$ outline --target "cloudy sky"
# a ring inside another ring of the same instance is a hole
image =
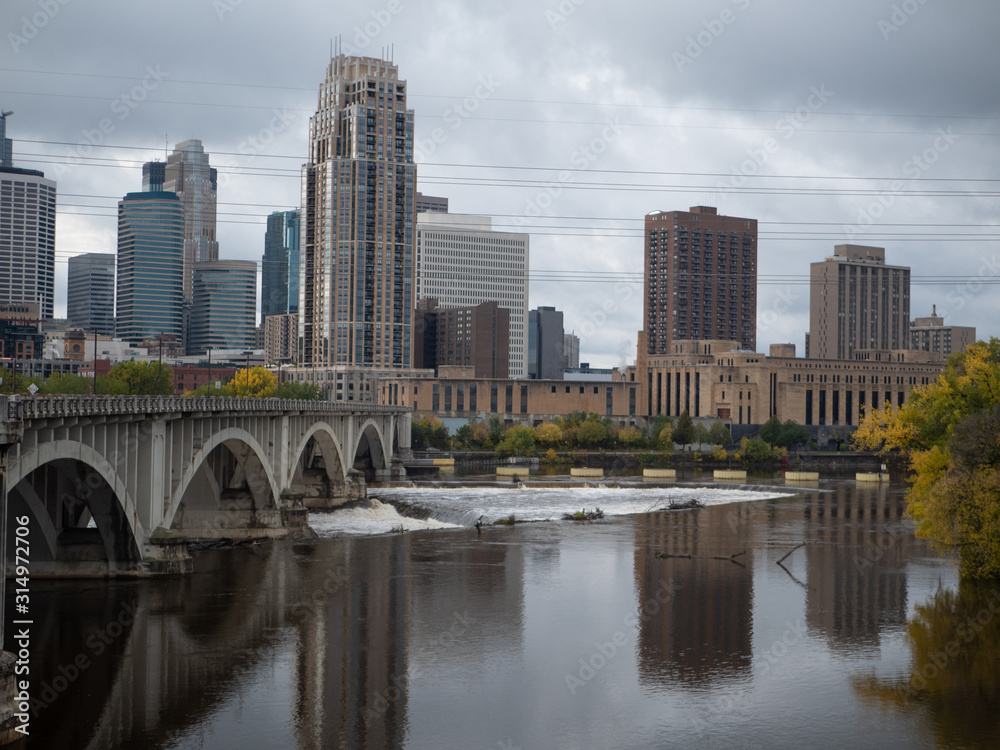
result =
[[[17,166],[41,169],[59,182],[56,315],[64,315],[66,258],[80,253],[116,251],[116,200],[141,186],[141,164],[188,137],[202,140],[220,174],[219,238],[222,258],[261,260],[265,215],[298,206],[308,124],[335,36],[347,51],[378,57],[390,46],[415,110],[420,189],[450,198],[452,212],[491,214],[496,226],[532,232],[530,305],[555,305],[582,338],[581,356],[598,367],[632,361],[641,320],[642,218],[648,212],[715,204],[721,213],[760,220],[758,349],[789,340],[802,348],[808,323],[808,266],[845,241],[886,247],[888,262],[913,268],[913,315],[929,314],[933,303],[949,323],[977,326],[979,336],[1000,335],[1000,250],[997,245],[1000,117],[1000,5],[993,0],[848,0],[829,4],[782,0],[503,0],[359,0],[352,2],[235,0],[109,1],[94,0],[4,0],[0,26],[0,106],[16,113],[7,121]]]

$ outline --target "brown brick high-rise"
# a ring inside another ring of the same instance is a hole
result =
[[[720,216],[714,207],[695,206],[689,212],[675,211],[650,213],[645,218],[644,318],[649,355],[670,354],[673,341],[722,339],[739,341],[741,349],[754,351],[756,343],[757,220]]]

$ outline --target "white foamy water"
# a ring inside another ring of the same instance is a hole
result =
[[[401,529],[408,531],[427,529],[459,528],[459,525],[430,519],[421,519],[400,515],[396,508],[373,497],[370,502],[370,507],[355,507],[329,512],[312,512],[309,516],[309,524],[318,535],[323,538],[344,535],[357,535],[366,536],[390,533]]]
[[[486,525],[513,515],[520,521],[562,521],[564,514],[599,508],[608,516],[634,515],[662,509],[670,503],[697,500],[709,506],[766,499],[783,496],[790,493],[777,489],[752,490],[733,488],[676,486],[667,488],[605,488],[601,487],[573,488],[447,488],[440,487],[371,489],[372,506],[310,515],[310,523],[320,536],[333,536],[341,534],[365,535],[387,533],[402,526],[406,530],[471,527],[481,518]]]

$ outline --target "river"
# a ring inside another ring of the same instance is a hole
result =
[[[318,540],[273,543],[200,553],[191,576],[163,580],[34,582],[32,667],[35,710],[28,748],[408,748],[539,748],[995,748],[1000,730],[1000,586],[958,584],[955,566],[917,539],[903,513],[905,486],[860,486],[838,479],[796,492],[765,479],[755,487],[683,482],[669,488],[493,489],[484,487],[372,490],[373,507],[311,514]],[[601,507],[605,518],[588,522],[562,520],[564,513]],[[668,502],[693,498],[708,504],[697,510],[659,511]],[[516,524],[494,525],[513,514]]]

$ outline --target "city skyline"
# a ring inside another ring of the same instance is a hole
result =
[[[9,43],[12,88],[37,95],[6,94],[1,107],[18,112],[7,124],[19,167],[41,169],[60,184],[55,313],[64,312],[66,260],[70,254],[112,251],[115,201],[135,186],[138,163],[163,156],[164,139],[200,138],[219,170],[219,240],[225,258],[259,260],[263,224],[269,212],[299,208],[299,181],[321,68],[329,62],[331,34],[340,33],[345,50],[376,56],[389,44],[409,84],[415,118],[415,161],[426,165],[416,189],[450,199],[452,212],[494,216],[497,228],[532,233],[532,306],[554,305],[581,337],[581,355],[595,366],[618,365],[635,358],[635,331],[641,328],[642,219],[650,211],[714,204],[722,214],[760,220],[757,349],[788,340],[803,350],[808,323],[808,267],[839,243],[877,245],[914,274],[912,311],[923,314],[934,305],[949,324],[975,326],[981,337],[995,334],[996,296],[981,280],[1000,279],[1000,264],[989,241],[995,208],[989,180],[994,126],[996,55],[985,36],[999,10],[983,4],[967,15],[928,3],[893,23],[893,5],[852,2],[792,19],[779,9],[741,2],[712,9],[691,4],[669,9],[645,5],[642,29],[600,4],[518,4],[499,10],[463,2],[389,12],[382,3],[366,3],[334,15],[326,9],[282,11],[227,4],[228,11],[183,2],[177,19],[164,19],[164,32],[181,33],[180,17],[201,21],[184,27],[195,53],[180,57],[169,36],[133,44],[126,29],[146,18],[142,9],[88,15],[68,4],[26,45]],[[851,51],[835,68],[812,36]],[[81,30],[96,53],[77,65],[63,52],[80,48]],[[280,67],[250,52],[265,39]],[[38,7],[16,2],[12,20]],[[428,33],[439,34],[448,44],[423,45]],[[576,281],[602,273],[607,283]],[[941,40],[964,39],[956,52]],[[228,53],[236,66],[216,64]],[[283,39],[280,28],[302,28]]]

